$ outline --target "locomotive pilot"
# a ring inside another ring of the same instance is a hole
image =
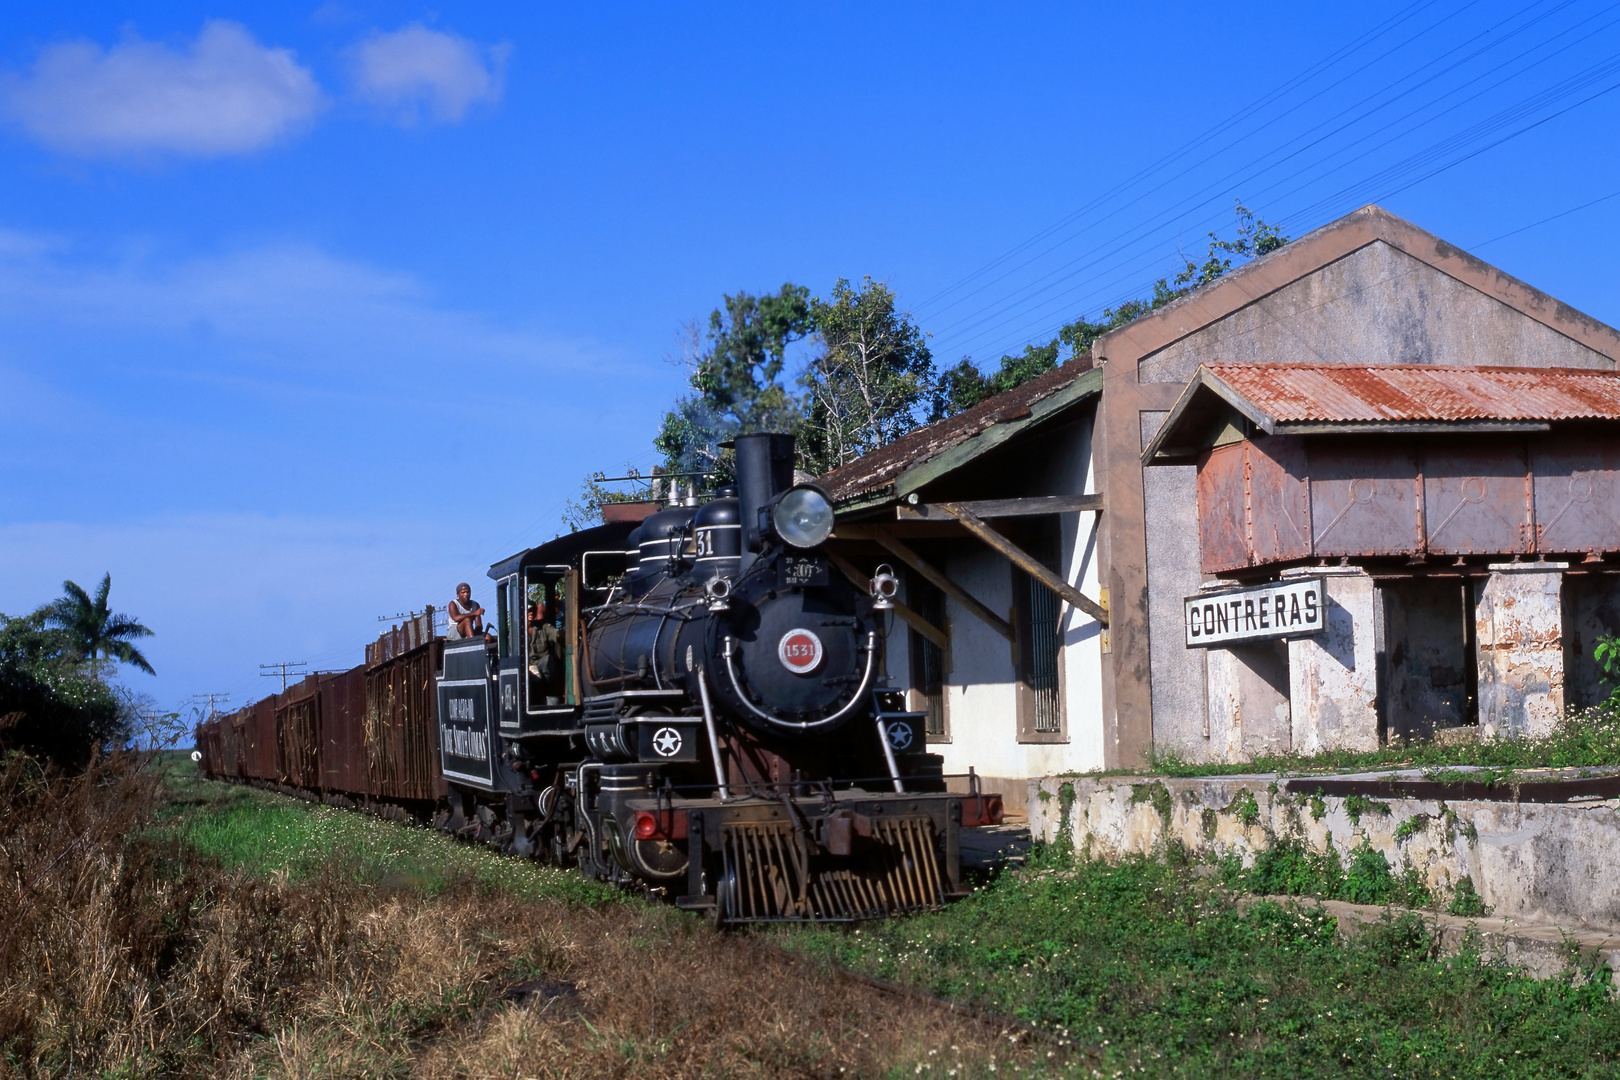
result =
[[[482,617],[486,613],[484,609],[471,599],[471,592],[469,583],[459,583],[456,589],[456,597],[450,603],[448,610],[449,619],[448,636],[452,638],[470,638],[483,634],[485,630]]]

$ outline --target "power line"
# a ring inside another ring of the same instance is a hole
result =
[[[1229,191],[1234,186],[1251,183],[1259,177],[1266,168],[1273,168],[1296,157],[1301,153],[1335,134],[1343,131],[1413,93],[1422,86],[1432,81],[1431,77],[1366,110],[1304,146],[1296,147],[1267,165],[1266,158],[1274,158],[1290,145],[1286,143],[1243,166],[1230,172],[1194,195],[1182,199],[1180,203],[1151,216],[1145,223],[1128,228],[1094,247],[1089,251],[1035,280],[1031,285],[1046,281],[1045,286],[1031,293],[1029,285],[1022,286],[1015,294],[982,307],[977,311],[935,332],[943,335],[959,327],[970,329],[983,325],[987,320],[1008,312],[1008,303],[1012,302],[1014,309],[1021,307],[1027,308],[1040,294],[1048,292],[1082,272],[1105,260],[1110,253],[1117,253],[1121,245],[1129,247],[1152,239],[1154,235],[1174,226],[1176,222],[1205,205],[1215,193]],[[1517,16],[1499,22],[1419,68],[1402,75],[1379,90],[1362,98],[1357,104],[1342,110],[1324,122],[1290,140],[1294,143],[1331,124],[1425,70],[1432,67],[1484,37],[1490,35]],[[1525,23],[1464,59],[1471,59],[1503,43],[1537,23],[1552,13],[1547,13]],[[1549,38],[1529,47],[1493,70],[1499,70],[1547,45],[1574,28],[1567,28]],[[1096,225],[1115,216],[1167,185],[1171,181],[1167,181],[1143,196],[1099,219]],[[1429,104],[1407,114],[1403,119],[1408,119],[1428,107],[1467,88],[1466,84],[1447,91]],[[1341,148],[1283,179],[1290,179],[1302,175],[1315,165],[1320,164],[1343,152]],[[1322,179],[1355,163],[1351,162],[1338,166],[1317,179]],[[1409,134],[1435,118],[1431,118],[1406,130],[1402,135]],[[1385,125],[1378,131],[1384,131],[1402,122],[1398,120]],[[1185,169],[1170,180],[1186,175],[1193,169]],[[1524,70],[1547,61],[1550,56],[1537,61]],[[1567,7],[1566,3],[1554,9],[1554,13]],[[1004,319],[995,326],[1004,326],[1009,319]],[[1580,40],[1585,40],[1599,31],[1594,31]],[[1590,17],[1576,26],[1590,22]],[[1472,100],[1480,95],[1476,94],[1466,100]],[[1381,145],[1388,145],[1394,138]]]
[[[1147,166],[1051,226],[1047,227],[984,266],[923,301],[915,310],[922,312],[939,300],[1026,250],[1031,246],[1107,202],[1111,198],[1152,175],[1154,171],[1206,143],[1212,138],[1253,115],[1289,91],[1342,60],[1391,29],[1432,5],[1434,0],[1412,4],[1380,25],[1269,92],[1225,120]],[[1196,164],[1201,165],[1252,135],[1251,131]],[[1400,48],[1433,29],[1437,23],[1403,42]],[[996,282],[991,282],[967,295],[973,295]],[[1464,4],[1453,16],[1473,4]],[[1386,52],[1372,62],[1374,63],[1390,54]],[[1350,76],[1353,76],[1369,66],[1364,65]],[[1034,258],[1038,258],[1054,249],[1050,248]],[[1031,264],[1026,262],[1010,272]],[[952,304],[966,300],[966,295]],[[1290,109],[1283,117],[1296,110]],[[996,281],[1005,279],[1005,274]]]
[[[1543,225],[1620,196],[1620,191],[1616,191],[1598,198],[1532,223],[1510,231],[1488,240],[1472,245],[1469,250],[1476,250]]]
[[[1381,183],[1388,185],[1385,191],[1379,193],[1378,198],[1387,198],[1503,143],[1600,96],[1608,90],[1587,97],[1553,114],[1515,131],[1509,135],[1461,155],[1439,167],[1424,173],[1408,183],[1398,183],[1433,160],[1488,135],[1493,131],[1539,107],[1544,107],[1563,97],[1567,97],[1609,73],[1614,58],[1610,58],[1549,89],[1533,95],[1514,106],[1497,114],[1485,121],[1439,141],[1420,153],[1412,155],[1398,165],[1364,178],[1346,187],[1329,199],[1321,201],[1310,209],[1315,212],[1319,207],[1334,207],[1347,193]],[[1041,304],[1040,295],[1047,293],[1090,267],[1106,261],[1106,256],[1101,258],[1081,256],[1050,274],[1044,276],[1049,280],[1044,287],[1032,290],[1026,286],[1020,291],[1019,298],[1009,305],[1003,302],[981,309],[976,320],[971,318],[969,329],[982,325],[997,314],[1005,316],[988,328],[992,331],[1020,317],[1014,313],[1021,308],[1027,310]],[[1162,218],[1183,216],[1168,212],[1160,214],[1161,224],[1154,226],[1140,227],[1134,236],[1122,234],[1105,243],[1104,250],[1117,251],[1116,243],[1123,241],[1128,245],[1144,241],[1170,224]],[[1573,26],[1558,32],[1546,39],[1533,45],[1492,70],[1499,71],[1543,48],[1581,26],[1591,21],[1590,17]],[[1447,91],[1428,104],[1410,112],[1403,118],[1385,125],[1380,131],[1386,131],[1462,90],[1472,88],[1464,85]],[[1535,61],[1499,81],[1495,86],[1499,86],[1562,53],[1579,41],[1564,46],[1554,52]],[[1310,169],[1344,152],[1342,148],[1320,159],[1311,165],[1294,172],[1295,177],[1302,175]],[[1382,143],[1386,146],[1396,138],[1403,137],[1437,118],[1430,117]],[[1356,123],[1415,89],[1409,88],[1395,98],[1382,103],[1359,118]],[[1332,168],[1317,178],[1317,182],[1329,175],[1341,171],[1357,163],[1353,161]],[[1584,41],[1601,31],[1601,27],[1578,39]],[[1197,205],[1200,200],[1197,196],[1183,201],[1183,205],[1190,203]],[[1538,18],[1516,29],[1514,34],[1535,23]],[[1057,300],[1059,304],[1072,309],[1072,302]],[[1297,219],[1306,216],[1305,211],[1288,216]],[[1472,100],[1482,95],[1483,91],[1469,96],[1468,100]],[[1303,189],[1302,185],[1293,189],[1283,197]],[[1374,132],[1357,141],[1361,142],[1379,133]],[[1126,260],[1115,258],[1112,262],[1117,265]],[[1366,200],[1366,196],[1358,197],[1357,203]],[[952,326],[960,326],[964,320],[960,320]],[[980,331],[980,340],[984,340],[984,332]],[[1454,111],[1458,106],[1454,106],[1446,112]],[[968,344],[976,345],[980,342],[976,340]],[[1289,157],[1298,154],[1296,149]],[[1098,275],[1094,275],[1090,280],[1095,280]],[[1341,125],[1341,131],[1348,125]],[[1214,189],[1206,188],[1205,193]],[[1045,334],[1037,337],[1050,337]]]

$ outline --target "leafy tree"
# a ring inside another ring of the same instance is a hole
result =
[[[567,500],[562,518],[571,533],[602,524],[604,520],[603,508],[606,504],[636,501],[647,497],[648,493],[644,491],[625,491],[615,490],[606,486],[606,474],[599,470],[586,478],[578,496]],[[627,466],[625,475],[637,481],[642,480],[638,469]]]
[[[131,642],[136,639],[154,634],[132,616],[111,613],[109,607],[110,573],[105,575],[93,598],[72,580],[64,581],[64,595],[47,609],[46,622],[61,630],[66,637],[70,649],[75,656],[89,661],[92,679],[99,677],[99,665],[104,657],[132,665],[149,674],[156,674],[150,664]]]
[[[777,293],[756,296],[743,292],[723,297],[723,307],[710,313],[706,345],[689,358],[689,385],[694,392],[682,398],[665,417],[653,444],[664,455],[666,472],[730,471],[718,444],[739,434],[770,430],[791,431],[801,417],[799,404],[781,381],[789,345],[810,335],[814,324],[808,288],[787,283]]]
[[[1151,297],[1132,300],[1104,311],[1100,321],[1078,319],[1060,328],[1058,338],[1043,346],[1026,346],[1023,356],[1003,356],[999,371],[986,378],[967,358],[943,373],[935,388],[932,421],[952,415],[1056,367],[1060,345],[1069,347],[1071,359],[1087,352],[1096,338],[1164,306],[1219,278],[1231,269],[1235,260],[1247,261],[1278,249],[1289,240],[1278,228],[1263,221],[1239,201],[1235,204],[1238,222],[1236,239],[1224,240],[1211,231],[1207,257],[1201,264],[1183,256],[1184,268],[1173,277],[1161,278],[1155,283]]]
[[[799,381],[806,390],[805,416],[798,428],[800,465],[815,475],[825,472],[887,443],[917,426],[916,410],[927,399],[934,381],[932,358],[924,335],[907,315],[896,310],[894,293],[887,286],[868,277],[858,289],[841,277],[834,286],[830,300],[815,299],[810,315],[823,350],[808,364]]]
[[[930,422],[952,415],[1054,369],[1058,363],[1059,348],[1057,340],[1041,346],[1027,345],[1021,355],[1002,357],[999,370],[986,377],[967,357],[942,373],[935,384]]]

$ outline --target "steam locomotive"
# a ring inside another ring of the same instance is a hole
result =
[[[575,866],[591,877],[647,890],[722,923],[861,920],[937,906],[963,890],[958,845],[961,828],[1000,822],[1000,795],[948,791],[939,757],[925,752],[922,713],[907,712],[883,673],[884,625],[899,583],[885,565],[868,578],[824,548],[835,527],[831,499],[814,484],[794,482],[792,436],[764,432],[735,439],[736,483],[700,505],[690,494],[638,521],[610,521],[522,552],[490,568],[497,589],[492,635],[412,644],[398,664],[418,664],[402,674],[368,652],[363,731],[350,738],[320,736],[322,708],[340,714],[346,695],[311,691],[317,706],[279,705],[274,712],[276,746],[293,747],[299,723],[331,761],[308,764],[292,749],[277,750],[274,768],[236,768],[244,779],[275,771],[282,787],[349,804],[390,799],[445,830],[522,855]],[[230,775],[250,722],[198,734],[206,771]],[[409,689],[430,646],[443,653],[432,669],[434,718],[413,726]],[[385,735],[400,727],[403,733],[402,765],[390,764]],[[433,758],[417,730],[436,734]]]

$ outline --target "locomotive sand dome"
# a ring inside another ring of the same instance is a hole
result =
[[[397,658],[417,664],[442,648],[430,698],[406,721],[411,730],[432,730],[436,739],[406,739],[402,762],[371,760],[374,748],[391,746],[376,722],[414,699],[400,696],[383,649],[369,655],[363,683],[337,686],[360,671],[315,684],[313,722],[275,723],[276,739],[307,729],[318,734],[311,749],[245,757],[226,717],[198,732],[206,771],[373,805],[391,794],[369,789],[375,777],[432,772],[400,806],[444,829],[523,855],[574,864],[596,879],[640,886],[724,922],[861,919],[934,906],[960,892],[959,829],[1000,821],[999,795],[948,793],[939,763],[919,738],[924,714],[904,712],[881,676],[883,625],[897,583],[883,571],[859,586],[830,569],[823,548],[835,525],[830,500],[816,485],[793,483],[793,438],[766,432],[736,439],[737,483],[701,505],[691,496],[633,523],[619,521],[563,537],[497,563],[494,639],[435,641]],[[364,737],[321,736],[329,683],[335,726],[353,723],[355,687],[365,688]],[[344,789],[321,785],[329,775],[355,777]],[[304,762],[292,778],[280,762]]]

